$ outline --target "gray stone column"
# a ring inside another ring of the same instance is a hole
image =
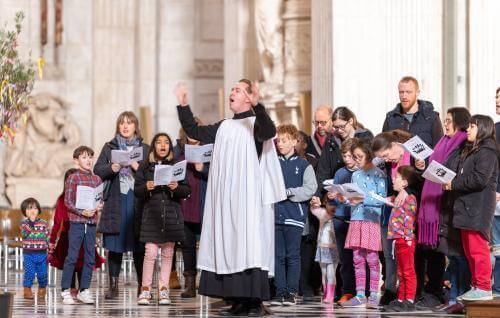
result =
[[[312,105],[313,109],[322,104],[333,106],[333,35],[333,27],[332,12],[333,0],[315,0],[311,2],[311,71]]]

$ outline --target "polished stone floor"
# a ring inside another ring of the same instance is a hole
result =
[[[120,295],[118,299],[110,301],[104,299],[107,276],[101,271],[96,271],[93,278],[92,291],[96,297],[96,303],[92,305],[63,305],[60,299],[60,290],[58,282],[60,278],[60,271],[55,278],[51,272],[51,285],[48,289],[48,294],[44,300],[23,300],[22,295],[22,273],[10,270],[7,276],[7,283],[5,283],[5,277],[3,272],[0,288],[17,292],[14,302],[13,317],[78,317],[82,318],[103,317],[168,317],[172,316],[185,317],[216,317],[218,311],[224,304],[220,301],[206,297],[198,297],[192,300],[184,300],[179,297],[180,290],[173,290],[171,294],[173,303],[169,306],[159,306],[155,304],[148,306],[139,306],[136,302],[136,285],[131,275],[123,275],[120,287]],[[275,317],[281,317],[464,317],[459,315],[437,315],[431,312],[423,312],[408,314],[388,314],[375,310],[366,310],[362,309],[350,310],[335,308],[321,304],[318,297],[318,302],[303,304],[299,301],[298,305],[291,307],[270,307]],[[36,292],[36,286],[32,289]]]

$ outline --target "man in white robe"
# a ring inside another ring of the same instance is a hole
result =
[[[195,121],[187,101],[187,89],[181,85],[176,88],[176,94],[179,103],[178,114],[182,126],[188,136],[204,143],[215,143],[210,167],[205,204],[198,262],[198,267],[201,271],[199,294],[231,300],[233,304],[230,309],[223,310],[219,314],[229,316],[237,315],[260,316],[264,314],[262,301],[269,299],[269,288],[268,277],[274,274],[274,215],[273,204],[287,198],[280,166],[273,141],[276,131],[275,125],[265,111],[264,106],[258,103],[258,88],[248,80],[242,79],[234,86],[229,97],[230,107],[234,114],[233,119],[226,119],[212,125],[200,126]]]

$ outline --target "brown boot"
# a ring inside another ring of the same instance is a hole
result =
[[[33,290],[29,287],[24,287],[24,299],[33,299],[34,297],[32,291]]]
[[[176,271],[172,271],[170,275],[169,281],[169,285],[170,289],[181,289],[181,286],[179,281],[178,276]]]
[[[46,292],[46,288],[39,288],[38,291],[38,298],[45,298]]]
[[[194,274],[188,273],[190,274],[184,274],[185,278],[185,288],[183,292],[181,294],[181,298],[192,298],[196,297],[196,275]]]

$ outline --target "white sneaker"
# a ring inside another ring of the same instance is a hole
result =
[[[169,292],[167,288],[164,287],[160,290],[159,295],[158,304],[161,305],[170,305],[171,303],[171,301],[169,297]]]
[[[150,290],[145,287],[144,286],[138,298],[138,304],[141,305],[149,305],[150,303],[151,298],[151,294]]]
[[[88,288],[84,290],[79,292],[76,299],[85,304],[93,304],[94,302],[94,300]]]
[[[73,298],[71,294],[70,289],[67,289],[61,292],[61,296],[63,300],[62,302],[67,305],[71,305],[75,304],[75,300]]]

